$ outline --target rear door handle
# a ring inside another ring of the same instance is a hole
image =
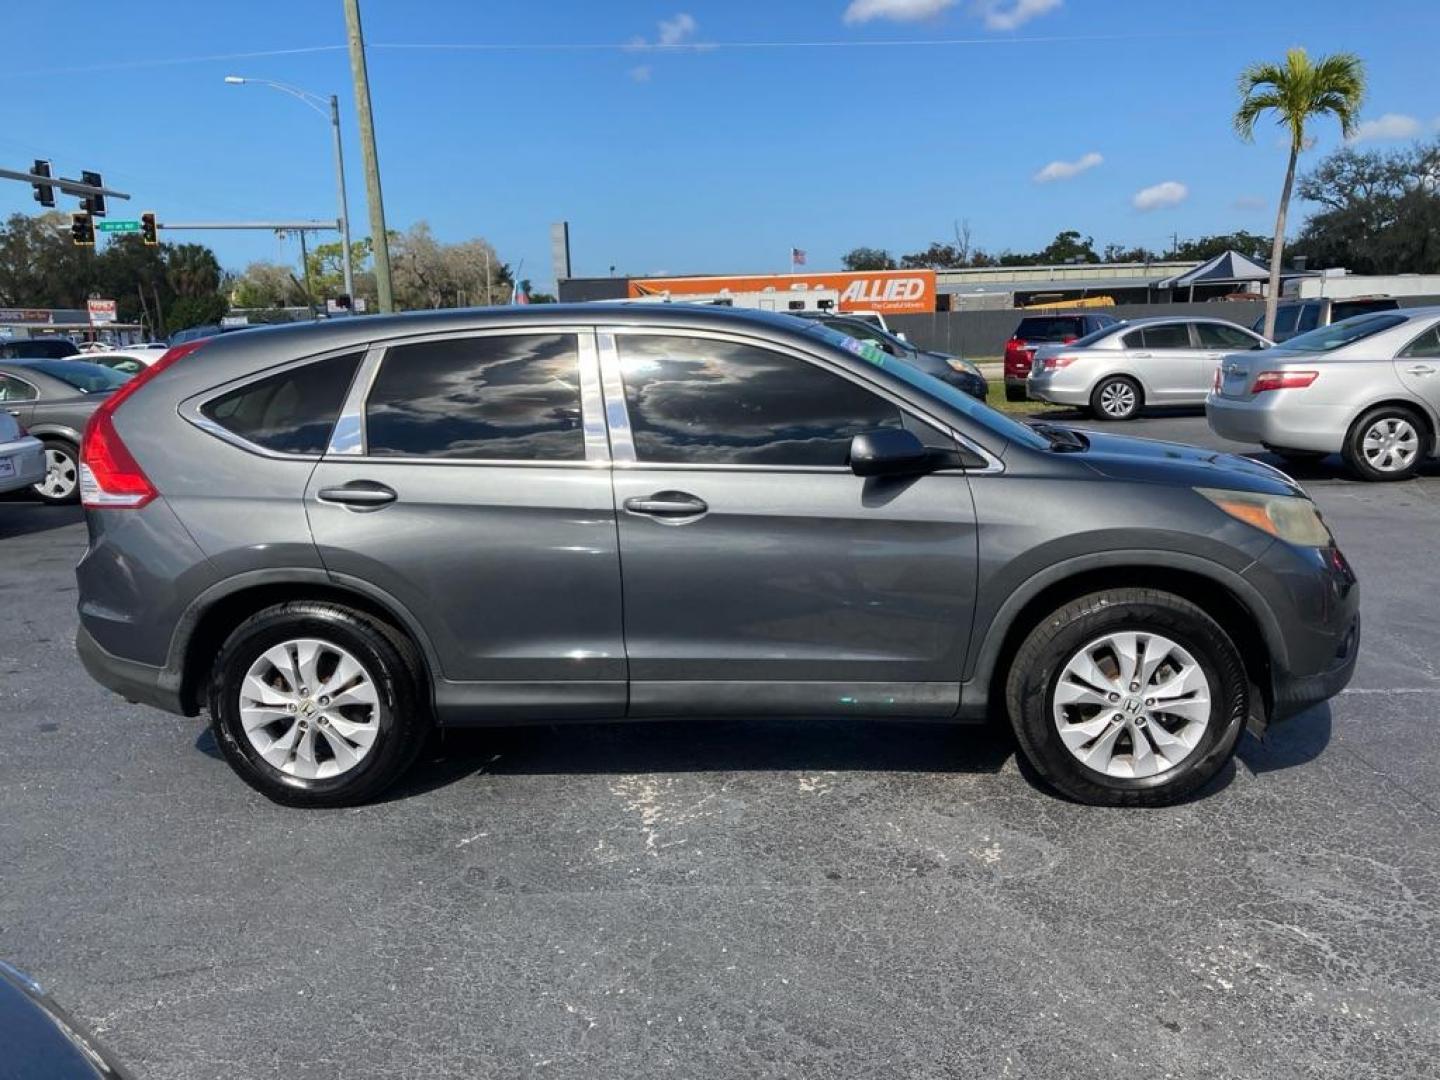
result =
[[[358,480],[341,486],[321,488],[317,495],[321,501],[343,505],[360,509],[376,509],[393,502],[397,499],[397,492],[385,485],[374,481]]]
[[[1428,365],[1416,365],[1406,369],[1408,374],[1418,376],[1422,376],[1434,374],[1436,370],[1435,367]]]
[[[1131,354],[1134,358],[1151,358],[1152,354],[1149,352],[1135,352]]]
[[[708,505],[704,500],[684,492],[670,491],[662,491],[647,497],[632,497],[624,500],[623,507],[628,513],[650,516],[675,518],[700,516],[708,511]]]

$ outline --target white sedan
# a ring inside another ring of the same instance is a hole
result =
[[[87,352],[76,358],[132,375],[155,363],[164,354],[164,350],[145,347],[136,347],[125,349],[112,349],[101,352]]]
[[[43,442],[27,434],[16,418],[3,408],[3,402],[0,402],[0,494],[27,488],[43,480],[46,474],[46,462]]]

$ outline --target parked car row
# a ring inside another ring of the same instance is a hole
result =
[[[28,482],[35,494],[45,502],[57,504],[79,500],[81,438],[91,414],[116,389],[132,377],[129,373],[93,362],[93,357],[74,356],[62,359],[21,359],[0,361],[0,408],[19,429],[42,444],[45,468],[41,478]],[[0,467],[0,483],[6,480]]]

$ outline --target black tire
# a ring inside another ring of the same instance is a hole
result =
[[[414,762],[432,725],[421,692],[424,669],[412,645],[393,628],[365,614],[337,604],[313,601],[299,601],[268,607],[245,620],[228,637],[214,661],[208,699],[214,737],[229,764],[245,782],[275,802],[290,806],[319,807],[348,806],[371,800],[392,784]],[[363,665],[377,689],[377,735],[368,752],[357,765],[337,776],[310,780],[288,775],[265,760],[245,734],[240,715],[239,690],[249,668],[265,650],[294,638],[314,638],[340,646]]]
[[[1247,716],[1249,686],[1242,659],[1225,631],[1199,607],[1173,594],[1147,589],[1115,589],[1084,596],[1053,611],[1029,633],[1014,657],[1007,676],[1006,697],[1010,718],[1025,756],[1044,779],[1063,794],[1086,804],[1114,806],[1161,806],[1182,800],[1212,779],[1232,757]],[[1115,777],[1087,767],[1063,744],[1052,713],[1051,700],[1064,667],[1077,652],[1103,634],[1136,629],[1165,635],[1192,655],[1206,676],[1212,691],[1212,707],[1207,727],[1187,757],[1159,774],[1141,778]]]
[[[1090,399],[1090,411],[1097,419],[1105,421],[1127,421],[1135,418],[1144,406],[1144,393],[1137,381],[1124,376],[1112,376],[1101,380],[1093,390]],[[1128,407],[1120,407],[1115,401],[1115,397],[1128,402]]]
[[[1024,387],[1008,385],[1005,387],[1006,400],[1010,402],[1023,402],[1029,399]]]
[[[64,467],[64,474],[70,488],[63,494],[59,495],[48,494],[46,489],[51,479],[49,471],[45,480],[32,486],[31,490],[35,497],[50,505],[64,505],[76,503],[80,498],[78,449],[74,444],[62,439],[46,438],[43,442],[48,470],[50,465],[50,455],[55,454],[63,455],[67,463]]]
[[[1414,477],[1422,460],[1427,456],[1431,441],[1431,433],[1428,423],[1417,411],[1400,405],[1386,405],[1370,410],[1357,419],[1346,434],[1342,455],[1348,467],[1361,479],[1372,482],[1390,482],[1410,479]],[[1389,422],[1408,424],[1415,434],[1418,444],[1418,451],[1406,466],[1388,470],[1377,468],[1365,456],[1363,445],[1366,433],[1375,425]]]

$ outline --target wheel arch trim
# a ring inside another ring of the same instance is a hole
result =
[[[965,717],[983,714],[989,705],[990,689],[998,663],[1020,616],[1030,604],[1048,590],[1090,572],[1120,567],[1179,572],[1203,578],[1224,589],[1252,618],[1267,649],[1272,666],[1288,667],[1288,656],[1281,627],[1258,589],[1239,572],[1209,559],[1187,553],[1144,549],[1121,550],[1074,556],[1041,569],[1016,587],[999,607],[987,628],[973,639],[961,692],[960,714]]]

